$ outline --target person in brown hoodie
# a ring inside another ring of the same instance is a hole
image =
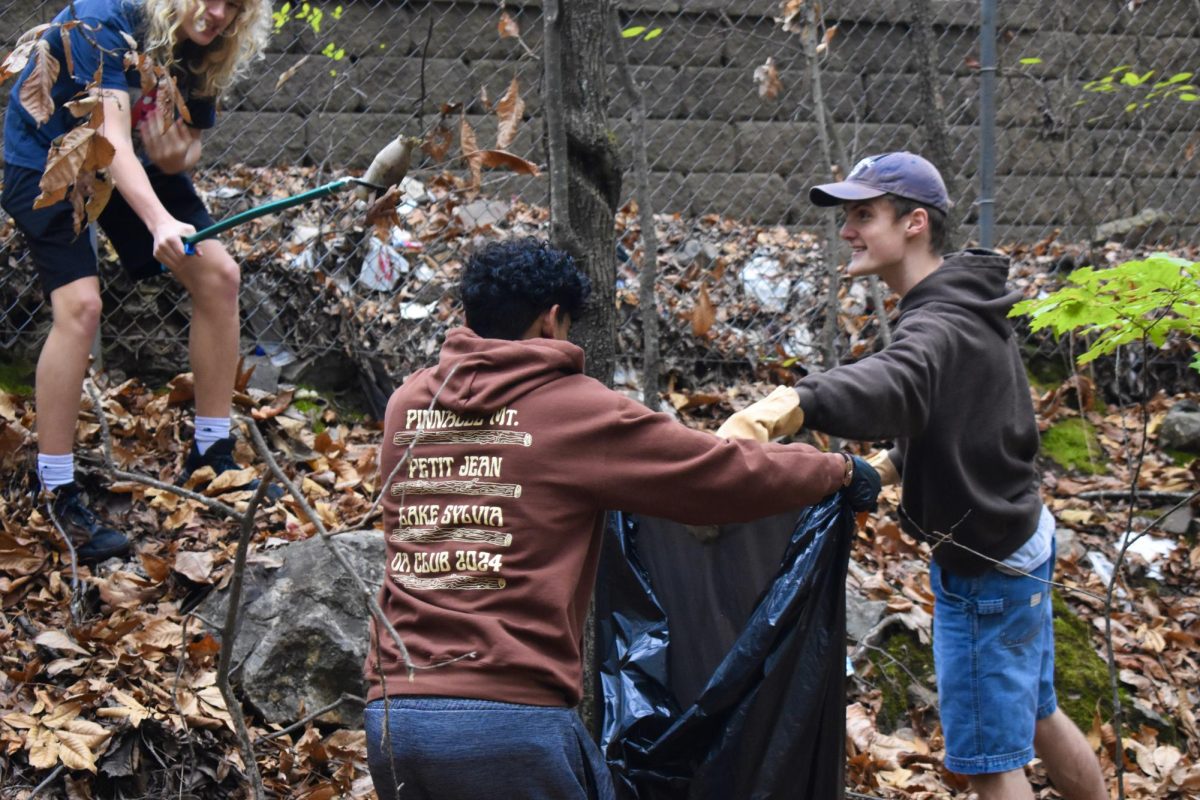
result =
[[[591,286],[570,256],[532,238],[486,245],[465,264],[461,288],[467,326],[448,331],[437,365],[411,375],[388,401],[380,460],[388,563],[379,602],[417,669],[413,680],[389,635],[372,625],[372,645],[364,667],[369,690],[365,719],[371,773],[379,798],[611,798],[614,790],[605,763],[573,711],[582,694],[582,632],[594,582],[607,509],[621,509],[697,525],[743,522],[807,506],[844,487],[853,508],[873,508],[879,477],[865,461],[799,444],[784,445],[725,440],[687,427],[583,375],[584,352],[566,339],[571,323],[582,314]]]

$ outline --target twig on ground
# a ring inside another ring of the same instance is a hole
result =
[[[1177,503],[1181,500],[1185,502],[1195,497],[1197,493],[1154,491],[1139,491],[1136,496],[1138,501],[1154,503],[1159,502],[1166,502]],[[1096,490],[1083,492],[1070,496],[1078,499],[1106,501],[1107,500],[1128,501],[1131,493],[1127,490]]]
[[[60,776],[64,770],[64,765],[60,763],[55,767],[45,779],[34,788],[29,796],[29,800],[33,800]]]
[[[183,726],[184,736],[187,743],[188,759],[188,772],[186,778],[181,771],[178,797],[182,798],[185,785],[194,772],[196,761],[194,753],[194,744],[186,717],[178,698],[178,688],[182,678],[183,667],[187,658],[188,626],[193,615],[189,613],[183,618],[181,636],[181,650],[177,663],[175,675],[171,691],[172,702]]]
[[[254,519],[271,483],[270,476],[263,475],[241,519],[240,535],[237,547],[232,578],[228,591],[228,603],[222,637],[216,681],[234,725],[244,756],[245,766],[255,797],[260,799],[265,797],[264,787],[238,697],[234,692],[229,680],[230,666],[240,618],[240,603],[248,548],[254,528]],[[249,427],[261,438],[252,421],[246,421]]]
[[[338,699],[312,712],[301,719],[282,729],[258,737],[255,743],[260,743],[284,736],[302,728],[308,723],[348,702],[352,702],[365,706],[365,698],[347,693],[342,693]]]

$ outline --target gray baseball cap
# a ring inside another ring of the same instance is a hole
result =
[[[916,154],[902,151],[866,157],[857,163],[845,180],[810,188],[810,201],[819,206],[835,206],[847,202],[867,200],[889,194],[916,201],[948,213],[950,205],[948,194],[941,175],[933,164]]]

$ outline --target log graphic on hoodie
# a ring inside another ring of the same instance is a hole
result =
[[[402,499],[398,514],[399,527],[393,529],[388,541],[398,544],[419,545],[453,542],[506,549],[512,545],[512,533],[486,529],[504,527],[503,509],[494,505],[444,505],[429,503],[407,504],[407,497],[424,498],[454,496],[520,499],[523,490],[519,484],[488,480],[502,477],[504,456],[467,454],[449,456],[427,455],[442,446],[532,446],[533,438],[527,433],[482,426],[517,426],[518,411],[506,407],[488,415],[470,416],[439,408],[424,408],[405,411],[405,430],[392,436],[395,446],[412,448],[412,454],[406,466],[407,477],[390,485],[390,495]],[[389,564],[394,582],[410,590],[496,590],[505,588],[508,582],[499,574],[503,567],[503,555],[486,550],[423,551],[397,550]]]

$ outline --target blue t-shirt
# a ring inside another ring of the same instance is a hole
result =
[[[142,0],[75,0],[76,18],[85,23],[69,31],[73,70],[68,69],[63,46],[61,28],[52,28],[43,34],[60,66],[59,75],[51,91],[55,109],[50,119],[40,127],[19,102],[21,87],[35,64],[33,57],[13,87],[6,113],[4,129],[4,163],[39,170],[44,170],[51,142],[87,119],[76,118],[64,104],[79,95],[93,79],[98,68],[103,65],[100,87],[130,92],[134,97],[140,87],[140,77],[136,69],[125,69],[124,58],[130,47],[125,35],[132,37],[141,48],[144,34]],[[187,104],[193,128],[211,128],[215,123],[215,102],[208,98],[193,98],[190,91],[191,75],[185,70],[175,77]],[[70,5],[53,20],[58,24],[72,19]]]

